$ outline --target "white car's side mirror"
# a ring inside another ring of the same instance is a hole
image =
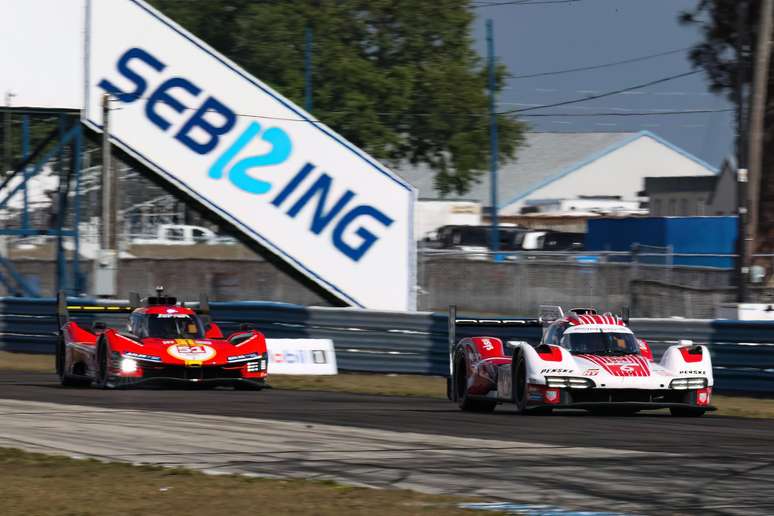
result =
[[[508,348],[514,349],[521,346],[525,346],[529,343],[525,341],[508,341],[506,344]]]
[[[683,339],[682,339],[678,341],[678,345],[681,346],[693,346],[694,342],[693,340]]]

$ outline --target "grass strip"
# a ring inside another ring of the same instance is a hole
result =
[[[256,514],[286,515],[295,514],[335,515],[348,514],[373,514],[402,516],[406,514],[439,515],[473,514],[473,511],[459,509],[458,504],[471,501],[463,498],[422,494],[406,490],[374,489],[348,486],[329,481],[261,479],[237,475],[209,475],[189,469],[109,463],[33,453],[0,447],[0,483],[2,487],[4,515],[69,516],[153,514],[159,516],[187,514],[201,516]]]

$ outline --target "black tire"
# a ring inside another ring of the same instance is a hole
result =
[[[65,374],[65,346],[64,339],[61,335],[57,342],[55,350],[55,363],[56,373],[60,378],[60,380],[64,378]]]
[[[472,398],[467,394],[467,367],[465,356],[459,356],[455,363],[455,372],[454,376],[455,380],[456,397],[458,401],[458,405],[460,409],[467,412],[490,413],[494,411],[496,406],[496,400]]]
[[[526,363],[522,352],[517,350],[512,362],[512,399],[517,413],[521,414],[525,414],[529,413],[527,406],[527,390]]]
[[[109,381],[109,370],[108,366],[109,356],[109,348],[107,343],[104,338],[101,338],[98,343],[97,356],[97,365],[95,381],[95,385],[97,388],[106,389],[110,388]]]
[[[699,417],[705,414],[706,410],[705,409],[682,407],[674,407],[670,409],[671,415],[675,417]]]
[[[60,337],[57,343],[56,347],[55,364],[57,376],[59,377],[60,383],[63,387],[88,387],[92,382],[91,378],[71,375],[66,370],[66,356],[65,343],[63,337]]]

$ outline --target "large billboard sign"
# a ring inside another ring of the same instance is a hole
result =
[[[86,88],[82,121],[99,132],[102,126],[102,97],[110,94],[110,135],[117,145],[343,301],[354,306],[398,310],[413,309],[414,257],[412,228],[413,188],[359,149],[275,91],[140,0],[94,1],[87,3]]]

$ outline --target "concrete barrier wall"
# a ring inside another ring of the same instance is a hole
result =
[[[713,318],[715,304],[729,301],[734,295],[729,285],[730,271],[682,267],[673,268],[615,263],[581,264],[569,262],[527,260],[516,262],[496,262],[455,258],[435,257],[420,261],[419,273],[418,302],[420,310],[443,311],[451,304],[457,304],[461,310],[498,314],[538,314],[540,304],[556,304],[564,307],[586,305],[617,312],[625,305],[631,306],[633,315],[640,317],[671,317]],[[181,298],[197,299],[199,292],[208,292],[213,300],[228,301],[254,299],[322,306],[329,304],[315,293],[268,262],[257,259],[201,259],[180,257],[175,259],[141,258],[121,260],[117,297],[126,299],[131,291],[148,293],[161,284]],[[43,296],[54,296],[55,265],[51,260],[21,259],[14,261],[19,271],[38,282]],[[81,269],[89,275],[92,263],[84,261]],[[1,295],[10,295],[0,288]]]
[[[581,264],[563,261],[546,261],[496,262],[443,258],[434,258],[421,262],[419,269],[420,278],[419,305],[421,310],[443,310],[450,304],[456,304],[463,310],[503,314],[537,314],[540,305],[551,304],[565,307],[586,305],[604,310],[620,311],[623,306],[632,306],[632,315],[639,317],[665,317],[676,316],[714,318],[712,296],[701,298],[698,304],[689,299],[665,295],[656,300],[654,289],[634,299],[633,286],[645,282],[663,282],[673,286],[670,292],[681,290],[680,285],[705,289],[711,287],[724,294],[715,297],[722,300],[729,290],[730,271],[702,268],[649,266],[618,263]]]
[[[231,300],[259,299],[310,305],[325,306],[329,304],[314,292],[269,262],[254,260],[240,260],[179,258],[175,259],[121,259],[118,278],[118,298],[127,299],[130,292],[152,293],[157,285],[162,285],[170,292],[182,299],[197,299],[200,292],[207,292],[213,300],[223,301]],[[55,296],[55,263],[48,260],[19,260],[14,263],[20,273],[37,281],[43,296]],[[83,261],[80,265],[89,278],[92,265],[90,261]],[[87,279],[88,291],[90,285]]]

